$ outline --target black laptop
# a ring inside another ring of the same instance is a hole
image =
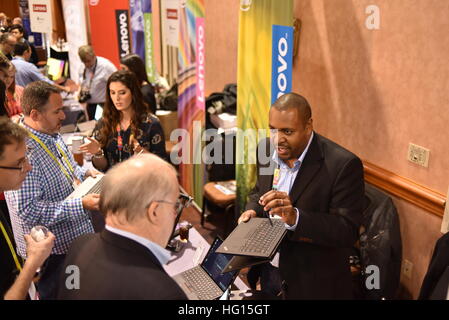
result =
[[[252,218],[247,222],[240,223],[231,233],[217,250],[218,253],[222,253],[236,255],[249,256],[267,259],[268,261],[273,258],[283,238],[287,232],[284,222],[280,219],[272,219],[272,224],[270,223],[269,218]]]
[[[218,236],[214,241],[201,264],[174,276],[173,278],[183,290],[190,300],[212,300],[220,298],[234,281],[239,271],[234,271],[223,273],[224,269],[232,258],[232,256],[227,254],[217,253],[216,250],[223,242]]]

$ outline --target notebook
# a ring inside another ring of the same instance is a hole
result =
[[[271,260],[274,256],[280,243],[287,232],[287,230],[283,221],[279,219],[271,219],[272,225],[270,223],[269,218],[256,218],[251,219],[247,222],[241,223],[236,227],[220,246],[217,250],[218,253],[223,253],[237,255],[252,256]]]
[[[104,175],[102,174],[97,174],[96,178],[90,177],[89,177],[82,182],[66,199],[70,199],[81,198],[88,194],[100,194],[103,183],[103,179]]]
[[[223,242],[218,236],[214,241],[201,264],[174,276],[173,278],[183,290],[189,299],[194,300],[213,300],[221,297],[234,281],[238,273],[237,271],[223,273],[224,268],[229,262],[232,257],[231,255],[217,253],[216,250]]]

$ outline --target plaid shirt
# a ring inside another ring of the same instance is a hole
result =
[[[19,253],[22,257],[26,257],[26,244],[23,236],[30,233],[33,226],[40,225],[46,226],[54,234],[56,238],[52,254],[65,254],[73,240],[82,234],[94,232],[88,212],[83,209],[81,198],[66,200],[64,199],[74,191],[72,184],[56,162],[35,140],[29,138],[26,143],[32,151],[29,159],[33,168],[28,174],[20,190],[6,192],[5,196],[8,204],[15,239]],[[56,145],[57,143],[67,156],[74,170],[75,177],[82,181],[87,170],[82,168],[76,164],[71,153],[59,134],[53,136],[41,133],[26,126],[27,129],[39,138],[64,166],[65,170],[71,174]]]

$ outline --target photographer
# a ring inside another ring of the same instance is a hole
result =
[[[87,112],[90,120],[94,119],[97,104],[103,105],[105,101],[106,85],[110,75],[117,70],[113,63],[102,57],[96,56],[92,47],[88,45],[80,47],[78,51],[79,56],[85,67],[80,70],[79,79],[80,89],[78,97],[79,103],[87,103]]]

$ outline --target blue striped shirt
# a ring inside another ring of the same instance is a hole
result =
[[[18,252],[22,257],[26,258],[26,245],[23,236],[30,233],[33,226],[40,225],[46,226],[54,234],[56,238],[52,254],[65,254],[73,240],[82,234],[94,232],[88,212],[83,209],[81,198],[64,200],[74,189],[72,184],[56,162],[35,140],[28,138],[27,145],[32,151],[29,159],[33,168],[28,174],[20,190],[6,192],[5,197],[7,201]],[[66,171],[70,172],[56,145],[57,143],[67,156],[74,170],[74,176],[82,181],[87,170],[82,168],[76,164],[71,153],[59,134],[51,135],[42,133],[25,126],[28,130],[38,137],[64,166]]]

